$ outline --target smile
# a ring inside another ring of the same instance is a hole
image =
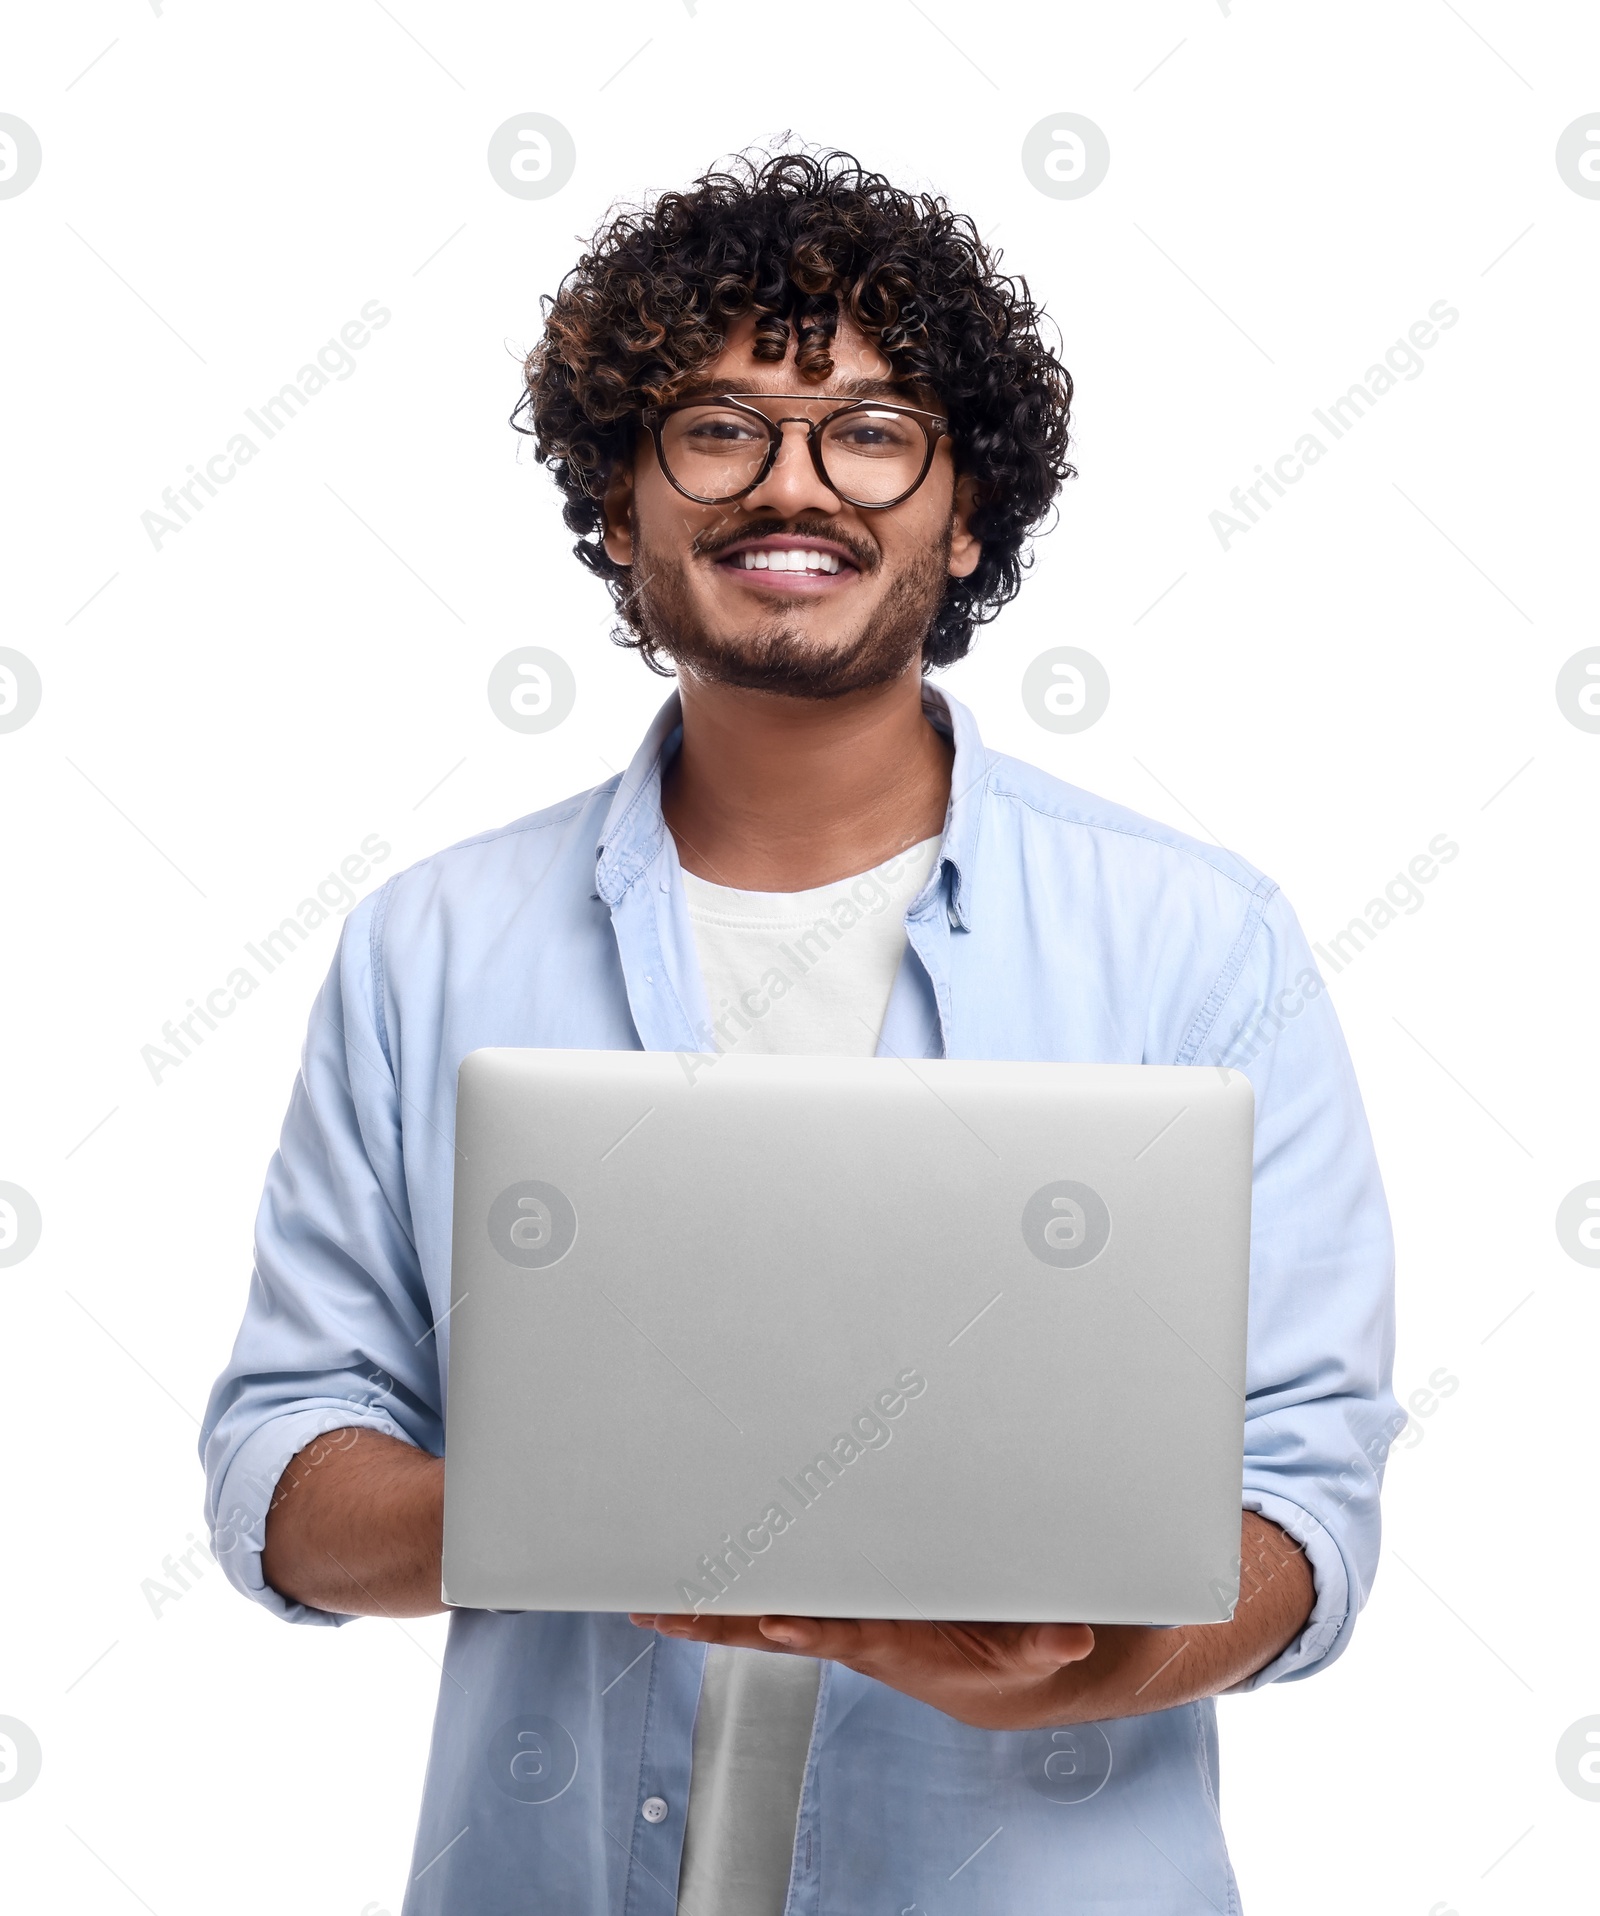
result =
[[[771,551],[759,549],[746,549],[733,555],[731,562],[736,569],[773,571],[839,573],[842,563],[835,554],[808,549]]]
[[[861,576],[859,567],[848,553],[827,541],[809,542],[802,536],[776,534],[743,543],[716,559],[716,569],[736,576],[740,584],[757,591],[793,597],[828,594],[845,588]]]

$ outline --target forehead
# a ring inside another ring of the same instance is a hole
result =
[[[825,379],[804,375],[795,364],[797,340],[792,324],[785,358],[779,362],[755,358],[755,317],[745,314],[731,325],[720,352],[700,369],[680,390],[692,393],[696,387],[718,385],[728,391],[727,381],[738,381],[737,390],[753,392],[836,394],[855,397],[865,385],[903,387],[910,398],[910,385],[898,379],[892,363],[875,342],[868,339],[845,314],[841,316],[830,347],[833,368]]]

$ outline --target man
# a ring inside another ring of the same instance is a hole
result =
[[[317,1010],[258,1222],[256,1271],[239,1345],[212,1398],[203,1440],[217,1550],[239,1588],[297,1622],[439,1611],[454,1085],[460,1058],[482,1045],[791,1050],[1247,1066],[1258,1100],[1240,1602],[1231,1622],[1178,1630],[679,1616],[454,1613],[406,1911],[482,1916],[528,1910],[729,1916],[1238,1910],[1217,1810],[1216,1694],[1309,1674],[1343,1650],[1375,1569],[1380,1468],[1401,1419],[1390,1391],[1392,1252],[1385,1204],[1350,1063],[1300,929],[1275,886],[1237,859],[985,750],[967,711],[925,683],[1018,588],[1023,545],[1065,477],[1070,386],[1023,285],[1001,277],[967,221],[836,156],[787,156],[720,175],[612,221],[551,303],[523,401],[586,563],[610,584],[630,643],[679,685],[621,779],[421,862],[351,912]],[[791,931],[818,930],[804,961]]]

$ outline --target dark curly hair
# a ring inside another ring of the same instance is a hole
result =
[[[1075,468],[1067,461],[1072,377],[1042,337],[1043,313],[1020,278],[1002,275],[969,216],[953,212],[942,197],[903,191],[843,151],[738,157],[681,192],[665,192],[648,205],[613,212],[555,295],[541,299],[545,333],[524,361],[524,390],[510,419],[557,479],[579,560],[607,582],[620,613],[629,616],[629,573],[603,552],[601,499],[611,472],[633,454],[640,408],[668,402],[685,379],[718,355],[731,322],[754,314],[757,359],[781,362],[794,329],[798,370],[825,379],[841,311],[882,350],[900,378],[932,390],[950,420],[957,471],[973,477],[977,504],[970,525],[982,543],[980,563],[967,578],[951,578],[924,647],[924,668],[949,664],[967,653],[974,627],[993,618],[1020,589],[1028,539]],[[616,636],[656,664],[647,641],[619,632]]]

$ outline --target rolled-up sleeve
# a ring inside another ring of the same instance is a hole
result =
[[[338,1623],[346,1619],[286,1599],[264,1582],[261,1560],[266,1514],[289,1459],[326,1432],[353,1427],[371,1428],[442,1455],[443,1424],[430,1309],[411,1229],[402,1158],[400,1103],[374,989],[372,930],[383,896],[380,891],[356,906],[344,922],[337,954],[313,1007],[301,1062],[277,1149],[270,1163],[255,1226],[254,1265],[243,1322],[227,1366],[212,1391],[199,1441],[207,1482],[206,1513],[217,1558],[235,1587],[291,1622]]]
[[[1238,974],[1196,1061],[1244,1069],[1256,1089],[1256,1117],[1243,1505],[1277,1524],[1303,1547],[1315,1579],[1316,1597],[1306,1628],[1283,1653],[1237,1689],[1311,1674],[1343,1652],[1372,1584],[1380,1548],[1379,1491],[1389,1449],[1405,1421],[1391,1389],[1394,1339],[1393,1243],[1386,1201],[1353,1066],[1327,990],[1300,927],[1281,893],[1274,893],[1262,913]],[[1251,1573],[1246,1565],[1240,1600],[1250,1595]]]

